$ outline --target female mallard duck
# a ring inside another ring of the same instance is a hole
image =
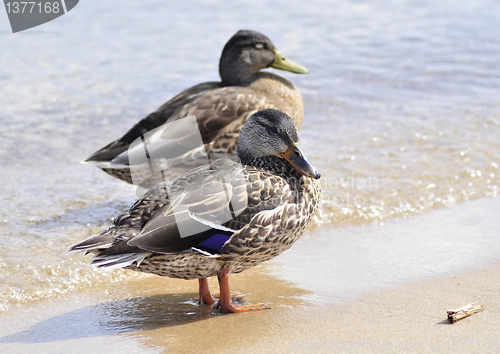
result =
[[[96,152],[84,162],[95,164],[106,172],[129,183],[133,183],[129,167],[129,159],[127,153],[129,146],[147,132],[164,124],[189,116],[195,116],[200,130],[202,140],[207,152],[224,153],[234,153],[239,132],[244,123],[253,113],[266,108],[275,108],[290,115],[299,129],[303,116],[303,105],[301,96],[295,85],[277,74],[260,72],[260,70],[270,67],[301,74],[309,73],[306,68],[285,58],[275,48],[272,42],[264,35],[256,31],[242,30],[234,35],[224,47],[220,60],[219,70],[222,81],[201,83],[179,94],[135,125],[121,138],[113,142]]]
[[[199,278],[200,301],[209,304],[213,303],[206,278],[217,275],[220,287],[220,298],[217,306],[224,312],[240,312],[252,310],[232,304],[228,280],[228,273],[238,273],[276,256],[290,247],[303,233],[317,209],[320,197],[320,174],[302,153],[293,120],[286,114],[273,109],[268,109],[256,113],[246,122],[240,133],[237,151],[241,164],[229,159],[220,159],[211,164],[193,169],[173,182],[169,189],[164,183],[158,184],[133,205],[129,211],[116,219],[114,225],[98,236],[92,237],[71,247],[70,250],[84,250],[96,254],[90,264],[102,267],[119,267],[176,278],[189,279]]]

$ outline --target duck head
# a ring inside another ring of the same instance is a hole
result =
[[[290,165],[297,171],[303,175],[317,179],[319,179],[321,175],[314,166],[307,158],[300,147],[300,143],[295,125],[292,119],[286,114],[280,111],[273,109],[267,109],[255,113],[249,118],[243,127],[239,135],[237,151],[240,159],[243,164],[261,167],[274,167],[277,162]]]
[[[286,58],[276,49],[271,41],[264,35],[256,31],[246,30],[240,30],[228,41],[223,50],[220,61],[219,70],[223,85],[228,86],[245,84],[251,79],[252,75],[263,69],[270,67],[299,74],[305,74],[310,73],[305,67]]]

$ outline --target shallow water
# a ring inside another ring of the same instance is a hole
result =
[[[500,199],[483,198],[447,208],[444,208],[409,219],[392,219],[382,224],[365,225],[361,226],[325,227],[303,237],[288,251],[270,263],[266,270],[284,280],[297,284],[302,288],[311,291],[304,298],[315,303],[331,303],[354,298],[362,294],[381,290],[417,280],[430,279],[450,274],[456,274],[465,269],[478,269],[500,259],[500,245],[498,241],[498,231],[500,227]],[[323,245],[320,250],[318,244]]]
[[[5,13],[0,12],[0,182],[0,309],[7,309],[12,304],[56,295],[141,275],[98,271],[85,267],[85,257],[66,253],[67,246],[102,230],[134,201],[134,189],[89,166],[79,165],[79,161],[125,132],[131,125],[183,89],[202,81],[217,80],[218,57],[227,39],[240,28],[258,29],[269,36],[282,53],[309,68],[311,74],[302,76],[279,72],[297,84],[304,97],[305,117],[300,134],[305,152],[321,171],[324,202],[311,230],[334,234],[327,225],[357,225],[399,216],[410,216],[477,198],[497,196],[499,184],[500,146],[500,35],[499,30],[500,2],[492,0],[444,2],[385,1],[342,1],[332,4],[319,1],[289,3],[234,2],[230,5],[181,3],[165,5],[161,1],[91,3],[82,2],[66,16],[34,29],[12,35]],[[325,244],[318,241],[307,246],[320,251]],[[384,274],[378,274],[373,282],[384,283]],[[410,236],[402,234],[391,246]],[[364,256],[356,248],[353,256]],[[454,235],[443,236],[451,242]]]

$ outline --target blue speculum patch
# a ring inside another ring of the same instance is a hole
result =
[[[207,249],[207,250],[220,252],[224,244],[230,237],[230,236],[222,234],[215,234],[215,235],[204,241],[195,246],[196,248]]]

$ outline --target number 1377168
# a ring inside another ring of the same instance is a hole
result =
[[[42,6],[42,2],[6,2],[5,5],[8,13],[59,13],[60,9],[59,2],[45,2]]]

